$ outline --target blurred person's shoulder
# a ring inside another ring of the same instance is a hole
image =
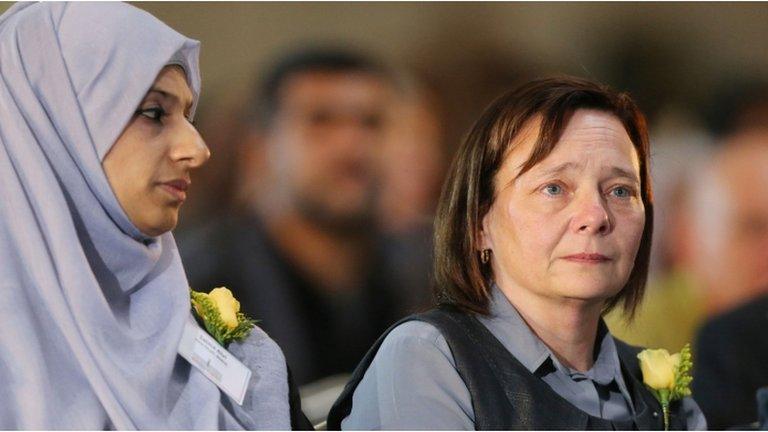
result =
[[[233,213],[220,215],[181,232],[175,233],[176,242],[188,277],[192,283],[209,283],[208,279],[221,279],[218,273],[227,272],[227,267],[235,261],[239,262],[238,255],[242,254],[242,242],[254,244],[261,235],[260,223],[241,214]]]
[[[755,333],[763,333],[768,322],[768,294],[764,294],[737,307],[731,310],[718,315],[706,322],[701,331],[702,334],[718,333],[723,332],[738,338]]]
[[[768,295],[764,295],[747,303],[709,319],[701,328],[696,337],[696,351],[695,355],[699,362],[700,370],[716,368],[721,369],[730,369],[744,376],[761,376],[761,380],[768,379],[768,370],[764,366],[768,356],[768,338],[764,337],[768,324]]]
[[[242,213],[226,213],[207,220],[183,231],[174,233],[176,240],[183,257],[185,254],[185,249],[191,253],[209,249],[213,246],[224,246],[232,242],[242,238],[242,233],[252,233],[261,229],[261,225],[256,217],[246,215]]]
[[[375,271],[376,276],[389,291],[397,296],[400,313],[398,317],[414,312],[424,310],[432,306],[431,282],[432,252],[432,225],[423,224],[404,231],[396,232],[378,231],[376,241],[376,256],[379,261]]]

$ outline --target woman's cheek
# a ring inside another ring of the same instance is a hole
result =
[[[631,241],[635,252],[639,247],[640,241],[641,241],[645,225],[645,214],[643,206],[639,206],[632,209],[628,209],[625,211],[618,214],[621,218],[620,222],[626,228],[622,230],[624,236],[627,236]]]

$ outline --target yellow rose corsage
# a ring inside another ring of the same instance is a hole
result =
[[[672,401],[681,399],[691,394],[690,385],[692,379],[690,372],[693,365],[690,344],[686,344],[680,353],[670,355],[666,349],[647,349],[638,354],[644,383],[662,405],[665,430],[669,429],[669,405]]]
[[[240,303],[235,299],[230,290],[224,287],[217,287],[207,294],[190,290],[191,303],[193,311],[201,319],[206,330],[224,347],[233,341],[241,341],[247,338],[256,322],[240,312]]]

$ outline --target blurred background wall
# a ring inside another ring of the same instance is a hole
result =
[[[351,47],[416,76],[428,89],[439,117],[441,143],[447,159],[479,112],[500,92],[525,79],[548,74],[565,73],[591,78],[631,92],[649,118],[653,136],[671,136],[683,129],[710,133],[718,128],[729,95],[748,83],[761,82],[768,74],[768,55],[764,46],[768,36],[768,3],[555,3],[395,2],[287,2],[134,2],[179,31],[202,42],[203,93],[197,124],[215,155],[201,173],[211,181],[211,197],[191,201],[180,229],[197,222],[234,193],[231,165],[239,153],[232,151],[244,107],[261,72],[288,50],[315,44]],[[669,147],[679,147],[696,135],[687,134],[685,139],[656,143],[653,156],[667,166],[655,175],[664,184],[666,173],[689,163],[688,150],[667,157]],[[0,13],[12,3],[0,3]]]
[[[203,106],[212,111],[218,106],[234,103],[251,88],[255,73],[264,69],[281,51],[312,43],[333,43],[357,48],[396,66],[414,68],[427,77],[443,97],[449,120],[449,141],[453,145],[480,109],[512,80],[550,73],[567,73],[590,77],[630,90],[648,112],[673,101],[694,108],[706,102],[712,88],[726,77],[767,75],[768,59],[762,43],[768,39],[768,5],[761,3],[543,3],[363,3],[359,2],[287,3],[192,3],[138,2],[138,6],[149,11],[179,31],[202,41]]]
[[[361,2],[285,3],[191,3],[139,2],[134,4],[147,10],[181,32],[203,41],[202,64],[205,103],[232,101],[250,89],[254,73],[265,68],[273,58],[283,50],[311,43],[330,42],[358,48],[397,66],[414,67],[429,75],[452,103],[467,99],[480,99],[462,110],[477,109],[496,93],[483,88],[504,85],[506,80],[533,75],[559,72],[583,75],[626,88],[639,96],[647,109],[668,101],[695,104],[706,100],[709,87],[734,74],[765,75],[768,70],[768,59],[762,43],[768,39],[768,6],[764,3],[502,3],[365,3]],[[476,111],[465,114],[471,119]]]
[[[768,39],[768,3],[501,3],[325,2],[319,3],[135,2],[182,33],[202,41],[203,93],[198,124],[215,155],[202,173],[221,185],[213,188],[218,199],[228,199],[234,180],[223,174],[238,153],[229,151],[239,116],[261,72],[286,51],[309,45],[334,45],[354,48],[417,76],[435,96],[440,116],[443,146],[448,156],[485,105],[506,89],[523,80],[547,74],[566,73],[592,78],[631,92],[649,117],[652,134],[670,123],[674,127],[692,124],[707,127],[717,122],[718,98],[730,88],[768,76],[768,61],[763,42]],[[202,199],[190,204],[180,229],[199,220],[208,210],[219,207],[214,197],[207,207]],[[665,155],[665,149],[657,145],[654,156]]]

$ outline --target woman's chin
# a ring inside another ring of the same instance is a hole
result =
[[[585,277],[585,275],[576,275],[563,281],[558,287],[556,294],[559,298],[579,300],[587,302],[603,302],[619,293],[621,286],[617,286],[614,278],[604,277]]]
[[[178,211],[174,211],[172,212],[166,212],[160,217],[156,217],[149,220],[145,220],[140,223],[135,223],[138,229],[144,234],[150,237],[157,237],[168,232],[173,230],[176,226],[178,221]]]

